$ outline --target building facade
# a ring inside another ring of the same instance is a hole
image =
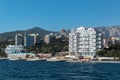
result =
[[[16,34],[15,39],[15,45],[23,45],[27,47],[32,46],[39,42],[40,42],[40,38],[37,36],[40,34],[23,34],[25,35],[21,34]]]
[[[49,43],[54,41],[56,38],[56,36],[52,33],[49,34],[44,37],[44,41],[46,44],[50,44]]]
[[[12,60],[25,59],[26,59],[26,58],[29,54],[29,57],[35,57],[35,54],[26,52],[22,45],[8,45],[7,47],[6,45],[5,52],[7,55],[8,59]]]
[[[24,39],[22,34],[16,34],[15,37],[15,45],[23,45]]]
[[[31,46],[35,45],[38,41],[37,42],[38,39],[37,38],[38,34],[26,34],[28,35],[24,36],[24,46],[28,47]]]
[[[120,37],[106,37],[108,38],[103,38],[103,44],[105,48],[107,48],[111,45],[113,45],[120,44]]]
[[[85,57],[93,58],[94,57],[97,50],[101,50],[102,46],[102,34],[93,28],[89,28],[82,27],[75,29],[73,29],[71,31],[71,33],[69,33],[69,55],[75,55],[77,57],[82,57],[80,56]]]
[[[27,36],[25,37],[24,46],[26,46],[27,47],[35,45],[34,44],[34,37],[32,36]]]

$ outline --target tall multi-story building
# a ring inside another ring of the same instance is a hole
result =
[[[38,34],[26,34],[28,35],[24,36],[24,46],[32,46],[36,44],[37,42],[37,38]]]
[[[15,37],[15,45],[23,45],[24,39],[23,40],[23,35],[21,34],[16,34]]]
[[[28,47],[29,46],[33,46],[34,44],[34,37],[29,35],[27,35],[24,39],[24,46]]]
[[[89,28],[82,27],[75,29],[73,29],[71,31],[71,33],[69,33],[69,55],[73,55],[72,54],[76,56],[77,58],[81,56],[84,57],[93,58],[94,57],[97,50],[101,50],[102,46],[102,34],[93,28]]]
[[[50,35],[46,35],[44,38],[44,42],[47,44],[51,43],[50,42]]]
[[[15,45],[21,45],[28,46],[32,46],[36,44],[36,43],[41,41],[39,39],[38,36],[37,38],[38,34],[23,34],[25,35],[20,34],[16,34],[15,39]]]
[[[47,45],[48,44],[56,39],[56,36],[52,33],[49,34],[44,37],[44,41]]]

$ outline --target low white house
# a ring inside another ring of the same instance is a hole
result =
[[[29,53],[25,52],[25,50],[22,45],[8,45],[5,50],[6,55],[7,53],[8,59],[15,60],[22,59],[26,59],[28,57],[35,57],[35,54],[31,53]]]

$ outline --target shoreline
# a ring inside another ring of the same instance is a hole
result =
[[[0,58],[0,60],[5,60],[9,58],[7,58]]]
[[[120,61],[87,61],[75,60],[76,61],[72,60],[74,61],[65,61],[67,62],[80,63],[120,63]]]
[[[92,63],[120,63],[120,61],[89,61]]]
[[[81,60],[76,60],[75,61],[74,60],[72,61],[72,60],[69,61],[70,60],[62,61],[62,62],[70,62],[70,63],[120,63],[120,61],[81,61]],[[0,58],[0,60],[10,60],[10,59],[7,58]],[[43,61],[43,60],[31,60],[31,61]],[[44,61],[51,62],[51,61],[44,60]],[[59,61],[52,61],[52,62],[59,62]],[[14,60],[14,61],[17,61],[17,60]],[[24,60],[22,60],[23,62]],[[27,60],[25,60],[26,62]],[[11,60],[12,61],[12,60]]]

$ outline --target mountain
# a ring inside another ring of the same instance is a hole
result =
[[[104,37],[110,37],[115,36],[116,37],[120,37],[120,26],[103,26],[99,27],[96,27],[95,29],[102,33]],[[70,30],[66,30],[67,33],[70,33]]]
[[[116,37],[120,37],[120,26],[108,26],[104,27],[105,26],[101,27],[97,27],[96,29],[102,33],[104,37],[110,37],[115,36]]]
[[[45,30],[41,28],[37,27],[32,28],[27,30],[19,30],[10,32],[0,33],[0,41],[14,40],[15,36],[17,33],[20,34],[24,34],[26,31],[26,34],[38,33],[40,37],[41,36],[42,37],[50,33],[56,33],[56,32]]]
[[[56,32],[45,30],[41,28],[37,27],[32,28],[27,30],[20,30],[9,32],[4,33],[0,33],[0,41],[13,40],[14,40],[16,32],[17,33],[24,34],[26,31],[27,34],[32,33],[30,34],[35,33],[37,33],[42,37],[50,33],[59,33],[61,32]],[[120,26],[102,26],[100,27],[96,27],[96,29],[102,33],[104,37],[112,37],[113,36],[120,37]],[[70,31],[71,30],[66,30],[67,35]]]

